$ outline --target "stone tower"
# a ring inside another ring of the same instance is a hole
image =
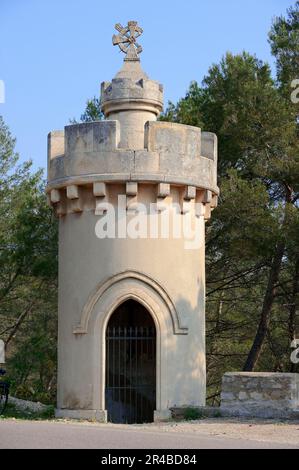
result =
[[[112,81],[101,83],[101,103],[105,120],[65,126],[64,131],[52,131],[48,137],[48,198],[59,220],[59,286],[58,385],[57,416],[79,418],[93,418],[103,421],[130,422],[150,421],[169,417],[171,408],[185,406],[203,406],[205,402],[205,224],[217,202],[217,137],[196,127],[157,121],[163,105],[163,86],[143,73],[138,56],[142,49],[135,40],[143,32],[136,22],[130,21],[127,27],[116,25],[119,34],[113,36],[113,41],[126,54],[123,66]]]

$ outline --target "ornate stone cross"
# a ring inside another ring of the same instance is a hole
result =
[[[126,54],[125,61],[138,61],[140,60],[138,56],[142,51],[142,47],[138,44],[137,45],[136,39],[143,33],[143,29],[138,26],[136,21],[129,21],[126,27],[124,27],[119,23],[115,25],[115,29],[120,33],[113,36],[112,41],[114,45],[118,45],[121,51]]]

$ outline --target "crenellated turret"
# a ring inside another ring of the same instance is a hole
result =
[[[141,68],[138,54],[143,50],[135,41],[143,30],[132,20],[126,27],[115,25],[119,34],[113,36],[113,43],[126,53],[123,67],[110,82],[103,82],[101,88],[101,106],[106,120],[65,126],[64,131],[50,132],[48,136],[48,176],[47,193],[49,201],[59,219],[59,332],[58,355],[58,403],[57,416],[80,418],[93,418],[104,421],[115,414],[115,400],[123,418],[130,422],[141,412],[138,403],[145,403],[150,413],[137,419],[161,419],[170,417],[170,408],[177,406],[203,406],[205,402],[205,239],[204,224],[217,204],[217,136],[195,127],[156,120],[163,108],[163,87],[159,82],[151,80]],[[133,356],[129,344],[133,336],[124,337],[131,330],[134,322],[135,333],[142,324],[141,342],[144,338],[144,331],[156,331],[149,343],[144,348],[138,360],[144,361],[141,369],[136,368],[136,378],[125,375],[131,366],[125,359]],[[159,231],[152,233],[151,223],[153,215],[148,209],[154,204],[158,222],[154,228],[162,227],[166,209],[170,209],[170,225],[175,228],[170,237]],[[116,318],[118,322],[118,341],[123,341],[125,353],[113,358],[109,349],[111,335],[114,339]],[[178,229],[191,221],[195,237],[192,249],[186,249],[189,241],[187,230],[178,235]],[[115,384],[115,370],[110,367],[118,362],[117,373],[122,382],[116,399],[108,383]],[[111,207],[117,226],[117,237],[113,227],[99,235],[98,228],[110,224],[111,220],[107,216]],[[136,396],[134,414],[123,390],[128,386]],[[150,390],[134,388],[135,381],[146,381],[148,377],[154,377]],[[131,237],[129,227],[123,228],[123,221],[140,230]],[[136,222],[133,216],[138,216],[141,204],[146,210]]]

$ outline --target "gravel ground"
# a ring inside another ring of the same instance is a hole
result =
[[[132,424],[131,425],[106,423],[105,426],[115,429],[120,429],[141,430],[155,432],[176,433],[199,434],[214,437],[222,437],[236,439],[241,439],[264,442],[287,444],[299,447],[299,421],[283,421],[267,419],[268,420],[237,418],[210,418],[193,421],[185,421],[162,423],[140,424]],[[56,422],[76,424],[83,424],[95,426],[104,426],[100,423],[96,423],[88,421],[84,421],[57,419]]]
[[[220,419],[212,419],[195,422],[188,422],[146,425],[125,425],[105,424],[68,420],[29,421],[17,419],[2,419],[0,423],[0,449],[44,449],[160,449],[299,449],[299,423],[260,422]]]
[[[123,429],[134,431],[142,430],[143,431],[171,434],[175,433],[179,434],[198,435],[209,437],[248,440],[276,444],[287,444],[293,446],[299,447],[299,421],[288,421],[235,418],[209,418],[193,421],[185,421],[160,423],[127,425],[110,423],[104,424],[95,422],[60,419],[44,421],[42,422],[54,422],[64,424],[80,425],[98,428],[105,428],[117,431]],[[20,421],[13,419],[8,419],[11,421]]]
[[[40,413],[45,411],[49,409],[49,406],[43,404],[39,402],[34,402],[20,399],[10,396],[9,397],[8,403],[14,405],[18,410],[23,411],[30,411],[36,413]]]
[[[238,418],[220,418],[214,419],[210,418],[196,421],[186,421],[175,423],[156,423],[148,425],[132,425],[135,427],[140,427],[145,430],[151,430],[156,429],[160,431],[182,433],[197,433],[204,434],[208,436],[214,436],[240,439],[253,440],[264,442],[282,443],[294,445],[299,447],[299,422],[295,421],[261,420],[250,420]]]
[[[211,418],[192,421],[188,421],[161,423],[156,423],[139,425],[105,424],[105,426],[110,426],[114,429],[125,429],[151,431],[170,433],[191,433],[204,435],[212,437],[223,437],[235,439],[253,440],[255,441],[276,443],[294,445],[299,447],[299,421],[288,421],[252,419],[234,418]],[[86,424],[96,426],[104,426],[99,423],[92,423],[87,421],[63,420],[56,420],[56,421],[75,424]]]

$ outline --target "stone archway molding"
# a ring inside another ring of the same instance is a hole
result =
[[[76,335],[87,334],[88,330],[88,325],[95,305],[108,289],[109,289],[125,280],[131,279],[136,280],[155,291],[163,302],[171,318],[173,329],[173,334],[178,335],[188,335],[188,327],[181,325],[180,318],[175,306],[167,292],[156,280],[145,274],[137,271],[128,270],[110,277],[96,286],[88,298],[86,303],[83,308],[81,316],[80,323],[74,327],[73,332]]]

